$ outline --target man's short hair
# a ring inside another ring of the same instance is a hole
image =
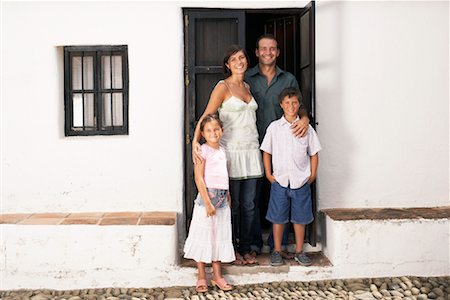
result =
[[[268,39],[273,40],[275,41],[277,45],[277,49],[279,49],[278,42],[273,34],[264,34],[262,35],[257,39],[256,44],[256,49],[260,48],[259,47],[259,43],[261,39]]]
[[[279,101],[280,105],[281,103],[285,97],[286,97],[290,98],[295,96],[299,100],[301,107],[302,105],[302,95],[299,89],[294,87],[289,87],[282,90],[279,96]]]

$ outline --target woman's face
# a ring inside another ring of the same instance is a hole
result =
[[[233,74],[244,74],[247,69],[248,65],[248,63],[245,55],[242,50],[241,50],[230,56],[226,65],[230,70],[232,75]]]

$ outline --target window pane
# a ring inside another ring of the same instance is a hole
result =
[[[111,118],[111,94],[109,93],[104,93],[102,96],[103,105],[102,120],[102,126],[104,127],[111,126],[112,123]]]
[[[83,82],[84,86],[82,87],[86,90],[87,89],[92,90],[94,85],[93,84],[93,57],[91,56],[87,56],[83,57]]]
[[[113,93],[113,122],[114,126],[122,126],[123,124],[123,97],[122,93]]]
[[[108,89],[113,88],[116,89],[121,89],[123,85],[122,80],[122,57],[119,55],[115,55],[113,56],[102,56],[102,89]],[[111,86],[111,78],[112,80],[112,87]]]
[[[122,87],[122,57],[118,55],[116,55],[112,57],[113,61],[112,68],[113,66],[113,88],[117,89],[121,89]]]
[[[83,107],[82,94],[80,93],[73,95],[73,127],[82,127],[83,125]]]
[[[123,126],[123,97],[122,93],[113,93],[111,102],[111,93],[105,93],[102,95],[103,105],[103,109],[102,126],[106,127],[111,126]]]
[[[102,60],[101,58],[102,64],[102,88],[105,89],[110,89],[111,87],[111,56],[102,56]]]
[[[84,125],[87,127],[93,127],[96,125],[95,118],[94,98],[94,94],[92,93],[88,93],[84,94]]]
[[[81,81],[82,83],[82,74],[81,69],[82,71],[81,64],[81,57],[73,57],[72,60],[72,89],[75,90],[81,90],[82,88]]]

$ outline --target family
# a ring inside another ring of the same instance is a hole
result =
[[[268,241],[271,248],[271,265],[284,265],[284,259],[294,258],[300,265],[307,266],[312,262],[303,250],[305,226],[313,221],[310,185],[315,179],[318,165],[318,153],[321,148],[316,132],[309,124],[307,112],[302,106],[302,97],[295,77],[277,66],[276,61],[280,53],[275,36],[265,34],[257,40],[255,52],[259,64],[248,70],[248,57],[244,49],[236,45],[229,47],[223,60],[225,79],[218,82],[211,93],[207,106],[196,127],[192,144],[195,181],[199,192],[195,204],[188,236],[184,247],[185,257],[196,261],[198,269],[197,292],[208,292],[205,263],[212,263],[212,273],[211,285],[227,292],[233,288],[221,274],[221,262],[232,262],[236,264],[257,264],[257,257],[263,246],[260,219],[260,203],[269,202],[265,218],[272,223],[272,232]],[[295,255],[282,250],[287,244],[287,231],[284,224],[293,223],[296,247]],[[200,146],[201,136],[206,141]]]

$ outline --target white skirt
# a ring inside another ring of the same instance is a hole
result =
[[[184,248],[185,258],[192,259],[198,262],[211,263],[212,261],[231,262],[235,260],[234,248],[232,242],[231,211],[228,205],[222,208],[217,208],[215,216],[211,217],[207,217],[206,208],[195,203],[189,233]]]

